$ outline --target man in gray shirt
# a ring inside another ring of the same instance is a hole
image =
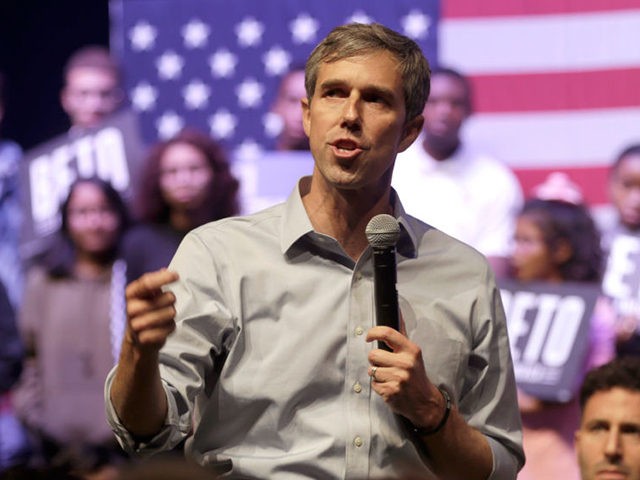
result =
[[[186,451],[202,464],[233,463],[230,478],[380,478],[513,479],[524,460],[515,385],[503,310],[493,276],[483,255],[405,213],[390,184],[396,153],[407,148],[420,132],[429,83],[428,63],[415,42],[380,25],[351,24],[334,29],[315,49],[306,64],[306,98],[302,100],[304,125],[315,161],[312,176],[303,178],[286,202],[253,215],[226,219],[200,227],[186,236],[168,269],[147,274],[127,287],[128,324],[119,364],[106,381],[107,409],[115,432],[126,449],[143,453],[169,449],[188,437]],[[372,252],[364,231],[370,219],[381,213],[392,214],[401,225],[396,257],[399,301],[402,314],[401,331],[374,324]],[[377,342],[384,342],[391,351],[376,348]]]

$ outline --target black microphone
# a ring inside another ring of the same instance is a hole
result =
[[[399,314],[398,297],[396,287],[397,278],[395,252],[395,247],[400,234],[400,228],[398,222],[393,216],[386,214],[381,214],[373,217],[369,222],[365,231],[367,238],[373,252],[374,276],[374,291],[376,315],[376,324],[390,327],[399,330]],[[391,351],[389,347],[383,342],[379,342],[379,348]]]

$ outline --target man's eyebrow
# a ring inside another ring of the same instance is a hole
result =
[[[341,87],[345,85],[345,82],[341,80],[337,79],[329,79],[324,81],[319,85],[321,89],[327,90],[332,88]]]
[[[363,89],[363,92],[367,94],[371,94],[371,93],[379,95],[390,100],[395,98],[396,96],[394,91],[386,87],[382,87],[377,85],[372,85]]]
[[[373,84],[363,88],[362,91],[367,94],[375,93],[389,99],[393,99],[395,97],[395,93],[391,89],[377,85]],[[328,90],[334,88],[344,87],[346,83],[345,81],[338,79],[329,79],[322,82],[319,86],[321,90]]]
[[[585,423],[585,427],[590,428],[588,427],[599,426],[607,426],[611,423],[608,420],[600,418],[593,418],[586,422]]]

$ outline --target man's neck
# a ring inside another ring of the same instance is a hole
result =
[[[373,216],[383,213],[392,214],[393,210],[390,201],[390,188],[378,195],[354,190],[327,190],[320,187],[312,180],[308,192],[302,196],[303,203],[312,224],[316,231],[330,236],[336,239],[351,258],[357,260],[368,246],[365,230],[369,221]]]
[[[444,161],[453,156],[460,146],[461,144],[460,140],[458,139],[454,142],[437,141],[428,137],[425,137],[422,143],[424,150],[433,158],[438,161]]]

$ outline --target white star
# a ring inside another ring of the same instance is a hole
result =
[[[299,44],[310,43],[314,41],[319,27],[319,22],[306,13],[302,13],[296,17],[289,25],[292,35],[292,39],[294,43]]]
[[[243,108],[254,108],[258,106],[262,103],[262,97],[264,93],[264,86],[253,78],[249,78],[244,80],[241,84],[237,86],[235,91],[238,98],[238,104]]]
[[[172,111],[167,111],[161,116],[155,122],[158,135],[161,139],[165,140],[170,138],[177,134],[184,126],[184,119]]]
[[[369,24],[373,22],[373,18],[367,15],[364,11],[360,10],[356,10],[351,16],[346,19],[345,23],[354,23]]]
[[[234,158],[250,161],[256,161],[260,159],[262,155],[262,147],[251,138],[247,138],[236,148]]]
[[[275,138],[283,131],[284,123],[280,115],[273,112],[267,112],[263,117],[263,123],[265,135],[270,138]]]
[[[169,80],[178,78],[181,74],[182,69],[184,65],[184,59],[173,51],[167,51],[158,58],[156,62],[159,77],[164,80]]]
[[[137,84],[131,91],[131,100],[134,107],[137,111],[147,111],[154,108],[158,95],[157,89],[148,83],[143,81]]]
[[[145,51],[153,48],[157,34],[157,29],[147,22],[145,21],[139,21],[129,30],[129,37],[133,51]]]
[[[185,106],[187,109],[194,110],[201,109],[207,105],[211,91],[210,87],[198,79],[194,79],[183,88],[182,92]]]
[[[243,47],[256,46],[261,42],[261,38],[264,31],[264,25],[252,17],[246,17],[236,26],[235,30],[238,40],[239,45]]]
[[[265,72],[270,76],[274,76],[283,74],[288,70],[291,59],[290,53],[277,45],[269,50],[263,55],[262,59],[265,66]]]
[[[415,40],[425,38],[428,34],[431,23],[431,19],[429,17],[418,10],[413,10],[400,20],[403,28],[403,33],[407,36]]]
[[[237,118],[226,109],[220,109],[209,117],[209,125],[211,133],[216,139],[224,139],[232,136],[237,125]]]
[[[237,57],[227,49],[221,48],[209,57],[209,65],[211,69],[213,77],[218,78],[226,78],[230,77],[234,74],[235,68],[238,62]]]
[[[181,29],[185,47],[189,49],[200,48],[204,46],[207,42],[210,31],[210,27],[198,19],[192,19]]]

